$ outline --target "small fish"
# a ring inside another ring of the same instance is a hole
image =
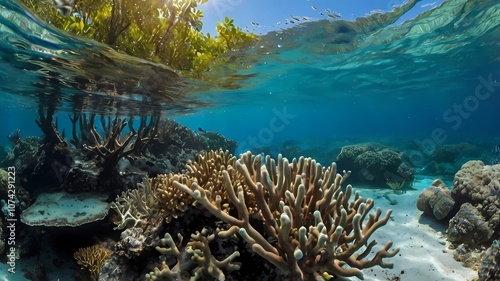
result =
[[[495,154],[500,154],[500,145],[495,145],[492,149],[492,153]]]
[[[203,133],[206,133],[206,131],[200,127],[199,126],[198,130]]]
[[[11,143],[16,144],[20,142],[21,141],[21,137],[20,136],[21,131],[20,129],[16,129],[8,135],[7,136],[7,137]]]
[[[317,7],[313,6],[310,7],[314,10],[317,10]]]
[[[291,16],[291,18],[297,21],[300,21],[300,18],[293,16]]]
[[[68,16],[73,12],[76,2],[76,0],[54,0],[54,5],[55,7],[62,15],[67,17]]]
[[[340,18],[341,17],[340,14],[328,14],[328,17],[333,18]]]

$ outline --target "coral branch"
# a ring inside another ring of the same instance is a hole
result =
[[[388,243],[370,260],[364,260],[378,243],[369,240],[373,233],[388,222],[391,214],[391,209],[381,218],[381,210],[377,209],[374,214],[369,214],[375,204],[372,199],[363,200],[356,192],[353,198],[353,191],[350,185],[342,192],[341,185],[350,172],[344,172],[343,176],[337,173],[335,162],[326,169],[312,159],[302,157],[291,162],[279,155],[277,163],[267,155],[263,164],[260,155],[254,156],[248,151],[234,163],[236,172],[231,165],[221,172],[228,201],[237,211],[236,217],[222,210],[220,200],[210,200],[205,189],[195,181],[190,186],[174,181],[174,187],[189,194],[213,214],[232,226],[226,231],[220,234],[226,237],[238,233],[252,248],[258,254],[276,266],[291,280],[316,280],[324,274],[331,274],[339,276],[363,278],[362,269],[378,265],[385,268],[391,268],[393,264],[384,262],[382,259],[395,256],[399,249],[388,252],[393,243]],[[258,215],[266,231],[263,235],[249,221],[248,194],[255,200]],[[278,243],[271,244],[264,235],[266,234]],[[355,254],[365,245],[366,249],[360,254]]]
[[[40,128],[44,135],[44,143],[52,145],[60,144],[67,145],[63,138],[59,134],[57,130],[56,126],[53,121],[53,117],[55,110],[55,108],[51,106],[47,109],[46,114],[44,114],[43,106],[39,105],[38,113],[39,115],[39,119],[35,121],[38,127]]]

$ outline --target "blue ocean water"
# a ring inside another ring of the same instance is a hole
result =
[[[109,47],[60,32],[41,22],[10,1],[2,1],[2,82],[0,86],[3,98],[2,118],[13,121],[3,125],[0,134],[5,135],[19,127],[25,136],[37,134],[37,128],[33,122],[39,103],[56,103],[62,127],[67,122],[66,113],[75,110],[91,112],[144,114],[159,111],[191,127],[218,132],[241,143],[239,151],[262,146],[279,146],[288,139],[309,145],[332,140],[378,141],[382,140],[409,141],[432,139],[433,132],[444,135],[435,143],[455,143],[463,141],[485,142],[489,144],[499,143],[500,119],[496,117],[500,99],[498,84],[500,79],[499,54],[498,4],[494,1],[468,1],[452,0],[403,24],[392,25],[398,19],[358,22],[322,21],[305,24],[280,32],[272,32],[262,37],[257,44],[248,50],[240,50],[228,55],[238,57],[242,65],[251,65],[236,73],[253,77],[239,82],[235,91],[211,87],[179,87],[176,83],[183,79],[169,77],[168,71],[155,71],[159,66],[114,52]],[[288,120],[279,120],[278,128],[271,128],[273,120],[286,112]],[[166,88],[165,79],[173,80]]]

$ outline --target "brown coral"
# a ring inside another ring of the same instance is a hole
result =
[[[447,217],[453,209],[456,202],[451,198],[450,191],[443,181],[437,179],[432,182],[431,186],[427,187],[419,196],[416,203],[418,209],[424,212],[424,214],[434,216],[436,219],[441,220]]]
[[[115,223],[118,226],[113,229],[123,229],[127,227],[144,226],[147,224],[150,219],[158,215],[159,211],[158,194],[156,189],[152,189],[149,180],[144,180],[143,184],[138,184],[138,188],[136,189],[125,191],[115,199],[115,201],[110,203],[110,208],[114,210],[120,217]]]
[[[492,244],[484,253],[482,262],[478,272],[479,277],[478,281],[491,281],[500,280],[500,244],[498,240],[494,240]]]
[[[97,279],[97,278],[102,267],[106,261],[110,256],[110,251],[100,246],[95,245],[90,247],[81,248],[73,255],[76,260],[78,264],[86,268],[90,272],[92,279]]]
[[[186,167],[187,171],[187,175],[197,180],[198,185],[204,189],[206,197],[213,203],[220,204],[223,211],[229,212],[230,206],[222,174],[222,171],[226,171],[230,172],[233,186],[240,186],[245,184],[243,180],[245,178],[233,169],[229,169],[229,167],[234,167],[237,159],[227,151],[217,150],[219,151],[211,151],[198,154],[195,161],[189,161]],[[246,203],[250,213],[255,213],[257,208],[253,194],[250,191],[246,193]]]
[[[362,143],[360,144],[344,146],[341,150],[337,157],[337,165],[342,169],[355,171],[351,179],[353,182],[369,182],[373,184],[385,185],[386,181],[392,181],[405,182],[405,187],[410,187],[414,179],[414,170],[411,165],[407,162],[406,157],[400,152],[385,146],[375,143]]]
[[[475,161],[469,161],[463,165],[459,171],[455,174],[451,195],[455,200],[459,204],[469,203],[476,208],[487,223],[488,227],[497,235],[500,227],[500,164],[492,165],[486,165],[481,161],[473,160]]]
[[[173,181],[179,181],[190,185],[193,181],[192,177],[187,177],[183,175],[171,174],[164,174],[148,180],[150,185],[151,185],[152,189],[156,196],[159,208],[167,223],[169,223],[173,218],[177,218],[187,211],[188,207],[195,202],[188,194],[178,190],[172,186]]]
[[[219,232],[220,237],[230,237],[237,233],[251,246],[252,250],[273,264],[291,280],[320,280],[324,272],[341,276],[355,276],[362,278],[361,269],[378,265],[385,268],[392,268],[393,264],[384,262],[384,258],[394,256],[399,250],[388,252],[393,243],[389,242],[370,260],[365,260],[377,243],[369,240],[372,234],[380,227],[386,224],[391,214],[390,210],[382,217],[380,208],[370,215],[374,202],[370,199],[364,200],[355,193],[354,200],[350,201],[352,193],[351,185],[342,192],[341,185],[347,174],[343,176],[336,173],[335,163],[325,169],[313,159],[305,158],[293,159],[291,163],[280,155],[277,161],[267,155],[264,165],[260,155],[254,156],[248,151],[235,163],[235,167],[222,171],[226,192],[231,203],[237,210],[237,215],[228,214],[222,210],[220,204],[214,204],[206,195],[204,189],[195,182],[190,186],[177,182],[172,183],[177,188],[188,193],[212,213],[231,226],[228,230]],[[249,221],[249,215],[245,196],[249,191],[254,194],[262,225],[268,238],[264,237]],[[239,173],[244,176],[244,185],[234,186],[231,176]],[[355,253],[365,247],[361,253]]]
[[[171,268],[164,260],[160,267],[155,267],[154,270],[145,275],[145,280],[187,280],[189,274],[192,280],[205,280],[205,278],[210,277],[210,280],[225,280],[225,276],[223,270],[228,271],[234,271],[240,269],[241,264],[233,261],[241,254],[236,250],[227,257],[222,260],[217,260],[213,255],[208,244],[216,238],[214,234],[209,235],[208,231],[205,227],[201,232],[196,232],[196,234],[191,234],[191,239],[187,244],[184,251],[182,251],[182,242],[184,238],[181,234],[177,234],[178,244],[174,242],[172,236],[167,232],[160,241],[161,245],[155,249],[163,255],[162,260],[169,256],[173,256],[177,261]],[[193,269],[189,273],[184,271],[186,266],[181,263],[185,262],[182,257],[181,251],[186,253],[189,257],[189,261]]]
[[[452,193],[452,196],[460,203],[468,202],[473,203],[481,203],[488,197],[492,195],[497,195],[500,190],[500,164],[491,166],[489,165],[485,165],[482,161],[476,160],[466,162],[455,175]]]
[[[136,226],[144,227],[150,220],[160,214],[165,217],[166,222],[170,222],[172,218],[176,218],[183,214],[194,201],[191,197],[187,194],[178,190],[172,186],[172,181],[178,181],[187,184],[192,184],[193,180],[189,177],[183,175],[173,174],[165,174],[146,180],[135,189],[125,191],[114,200],[109,206],[121,217],[114,222],[118,226],[114,229],[123,229],[127,227]]]

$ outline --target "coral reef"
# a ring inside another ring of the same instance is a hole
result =
[[[153,155],[169,155],[173,156],[192,151],[194,151],[193,156],[203,150],[207,151],[220,149],[224,151],[227,150],[231,153],[235,151],[237,144],[234,140],[230,140],[215,132],[201,132],[197,134],[185,126],[181,125],[173,120],[169,119],[165,119],[159,123],[158,134],[157,138],[151,143],[150,150]],[[181,161],[179,164],[175,159],[171,160],[173,165],[179,167],[179,172],[187,162]]]
[[[461,262],[464,267],[470,268],[476,271],[478,270],[481,262],[481,249],[475,248],[468,245],[464,243],[457,246],[450,245],[450,249],[453,249],[453,258],[457,261]]]
[[[449,222],[449,226],[446,232],[449,240],[453,242],[460,242],[475,245],[479,245],[488,241],[492,237],[493,231],[489,227],[477,209],[473,207],[470,203],[466,203],[461,205],[460,209]]]
[[[189,185],[194,181],[191,177],[183,175],[169,174],[167,175],[159,175],[156,177],[149,180],[152,187],[156,195],[162,217],[165,217],[165,220],[168,224],[173,219],[177,218],[187,211],[188,207],[196,202],[187,194],[173,187],[173,181],[179,181]]]
[[[171,185],[175,181],[179,181],[187,184],[191,184],[193,180],[183,175],[169,174],[167,175],[160,175],[152,179],[146,180],[141,184],[138,184],[138,189],[130,189],[125,191],[120,195],[110,204],[110,208],[117,213],[119,217],[114,223],[118,225],[114,229],[123,229],[129,227],[143,227],[147,225],[150,220],[160,215],[165,218],[168,224],[172,219],[178,217],[187,210],[188,206],[195,202],[191,197],[175,188]]]
[[[494,238],[500,236],[500,164],[494,165],[486,165],[481,161],[469,161],[463,165],[461,169],[455,174],[454,182],[451,195],[456,202],[461,205],[466,203],[470,203],[477,210],[479,214],[484,219]]]
[[[158,195],[156,191],[152,189],[148,180],[145,180],[142,184],[138,184],[138,188],[136,189],[124,191],[121,195],[116,198],[115,201],[110,203],[110,208],[116,212],[119,216],[119,219],[114,222],[118,225],[113,229],[123,229],[127,227],[145,226],[148,222],[148,220],[158,215],[160,210],[159,209]]]
[[[16,176],[12,177],[16,173],[10,173],[0,168],[0,204],[4,207],[8,201],[14,202],[17,209],[23,210],[29,205],[30,201],[29,195],[27,191],[23,187],[19,185],[19,181]],[[8,216],[3,209],[5,217]],[[12,179],[15,179],[15,182],[12,182]],[[11,187],[15,187],[15,190]]]
[[[361,143],[363,144],[348,145],[343,147],[337,157],[337,164],[339,168],[346,170],[356,171],[352,176],[351,181],[359,183],[367,183],[385,186],[387,182],[398,182],[405,183],[405,187],[411,186],[414,178],[414,170],[406,158],[403,153],[397,151],[382,145],[374,143]]]
[[[112,221],[117,221],[117,229],[124,230],[119,241],[106,240],[106,248],[113,248],[114,252],[105,263],[106,280],[123,280],[133,276],[140,278],[160,264],[156,263],[158,253],[155,249],[164,233],[182,229],[188,237],[206,225],[211,232],[215,227],[215,218],[202,209],[190,195],[179,190],[172,185],[175,180],[190,186],[194,181],[204,182],[202,174],[197,174],[198,179],[191,176],[198,169],[207,175],[226,168],[229,163],[204,170],[200,165],[207,163],[218,163],[218,157],[235,158],[227,152],[208,152],[195,157],[200,151],[225,146],[234,151],[236,143],[214,132],[196,133],[172,120],[161,120],[157,116],[137,119],[119,116],[107,117],[75,113],[69,117],[73,126],[69,140],[57,131],[57,118],[53,118],[54,110],[40,108],[37,124],[44,134],[42,138],[27,137],[18,142],[1,162],[2,167],[16,166],[16,214],[20,214],[21,222],[16,230],[19,241],[18,254],[23,257],[36,256],[41,261],[36,270],[26,272],[25,276],[44,276],[43,269],[53,267],[45,252],[55,246],[60,247],[69,241],[56,241],[49,245],[45,243],[47,237],[70,237],[74,239],[71,244],[72,251],[78,247],[101,242],[99,237],[114,237]],[[192,274],[221,277],[214,266],[220,268],[226,273],[235,268],[233,259],[237,258],[235,242],[225,242],[233,245],[227,256],[223,246],[219,249],[209,249],[208,244],[221,242],[202,232],[198,238],[185,239],[189,245],[181,245],[183,253],[188,253],[199,264],[200,270]],[[206,178],[207,194],[213,193],[214,201],[218,195],[227,198],[215,178]],[[84,261],[84,252],[77,254],[81,265],[93,266],[91,261]],[[113,210],[111,220],[104,220],[111,204]],[[225,265],[221,265],[223,255],[232,259]],[[100,235],[81,235],[98,229]],[[0,187],[0,197],[7,197],[6,191]],[[74,268],[68,261],[56,262]],[[93,279],[100,270],[91,269]],[[185,211],[189,213],[185,218],[181,218]],[[186,174],[172,174],[182,171]],[[0,173],[0,179],[6,173]]]
[[[5,159],[2,160],[2,167],[15,166],[17,175],[16,178],[23,182],[31,182],[31,179],[36,167],[39,162],[38,153],[39,148],[42,144],[42,139],[38,137],[30,137],[25,138],[14,146],[11,151],[9,151]]]
[[[57,129],[57,118],[54,124],[53,120],[53,116],[55,112],[55,107],[52,105],[47,107],[46,113],[44,113],[44,107],[40,104],[38,109],[39,119],[35,120],[36,125],[40,128],[44,136],[43,142],[48,146],[52,148],[58,145],[67,146],[67,144],[64,139],[64,131],[61,137]]]
[[[182,247],[183,235],[177,234],[178,244],[174,243],[172,236],[167,232],[161,240],[162,247],[158,246],[155,249],[164,256],[174,256],[177,262],[171,268],[167,263],[165,257],[162,257],[161,269],[157,267],[152,271],[145,275],[146,280],[180,280],[182,276],[189,276],[193,280],[198,280],[201,278],[213,278],[213,280],[225,280],[223,269],[229,272],[240,269],[241,264],[232,261],[240,255],[236,250],[223,260],[217,260],[212,254],[208,243],[216,239],[214,234],[208,235],[208,231],[205,227],[202,231],[192,235],[183,252]],[[187,272],[189,268],[191,273]]]
[[[185,278],[225,280],[229,273],[236,278],[242,269],[235,259],[239,256],[251,257],[250,251],[271,264],[288,280],[321,280],[323,274],[341,276],[355,276],[362,278],[362,269],[378,265],[390,269],[393,264],[385,262],[384,258],[394,256],[399,250],[389,251],[390,242],[376,251],[375,240],[369,241],[376,230],[386,224],[390,216],[390,210],[383,217],[380,209],[370,213],[374,206],[373,200],[354,195],[350,185],[343,191],[340,185],[349,174],[336,174],[336,164],[324,169],[312,159],[302,157],[291,162],[280,156],[277,161],[268,156],[263,160],[261,155],[254,156],[249,152],[236,158],[227,151],[218,150],[200,153],[194,161],[188,161],[184,170],[186,174],[168,174],[149,179],[136,189],[126,191],[110,205],[119,214],[116,229],[125,229],[115,247],[115,253],[103,271],[110,280],[118,280],[127,269],[117,264],[135,263],[147,257],[153,248],[161,254],[159,262],[153,263],[154,267],[144,265],[144,277],[148,280],[179,280]],[[238,236],[242,237],[250,247],[235,248]],[[365,259],[373,250],[376,254],[372,259]],[[158,240],[154,237],[162,233],[164,238]],[[176,243],[170,233],[175,233],[178,239]],[[190,222],[191,228],[186,228],[186,220]],[[192,223],[201,220],[201,225]],[[195,231],[196,226],[204,229]],[[218,247],[209,246],[217,243]]]
[[[478,272],[479,277],[478,281],[491,281],[500,280],[500,244],[498,240],[495,240],[489,248],[483,253],[483,257],[481,265]]]
[[[219,150],[227,151],[232,154],[234,154],[237,146],[237,142],[233,140],[228,139],[219,133],[211,131],[206,131],[199,134],[208,140],[206,140],[208,150],[216,150],[221,149]]]
[[[237,158],[228,152],[230,151],[216,150],[218,151],[211,151],[198,154],[195,161],[189,161],[186,166],[186,174],[197,181],[197,184],[205,191],[205,195],[211,202],[219,204],[224,212],[228,213],[230,208],[230,201],[224,185],[225,184],[222,172],[224,171],[228,172],[236,185],[244,185],[244,176],[233,169],[229,169],[229,167],[235,167]],[[250,213],[252,214],[256,212],[257,208],[254,194],[248,189],[245,192],[245,204],[248,208]]]
[[[420,194],[416,204],[418,209],[424,212],[424,214],[432,216],[439,220],[442,220],[448,217],[449,213],[454,214],[456,213],[452,211],[455,205],[455,201],[451,196],[451,192],[445,184],[441,180],[437,179],[432,182],[431,186],[428,187]]]
[[[427,163],[423,164],[424,168],[423,171],[427,174],[443,176],[444,175],[454,175],[459,170],[461,166],[468,161],[475,159],[482,155],[482,149],[479,147],[470,143],[462,142],[463,143],[451,144],[444,144],[436,146],[427,159]]]
[[[115,245],[115,251],[120,255],[122,255],[129,259],[138,256],[144,250],[145,242],[147,238],[144,234],[144,230],[139,227],[133,227],[125,229],[121,234],[120,237],[121,240]]]
[[[444,221],[448,218],[447,238],[452,244],[450,248],[454,248],[454,258],[466,266],[478,270],[480,261],[480,253],[496,239],[500,234],[500,164],[492,165],[485,165],[482,161],[472,160],[464,164],[455,175],[451,192],[441,180],[434,180],[431,186],[421,193],[417,202],[418,209],[429,215]]]
[[[127,126],[128,123],[120,118],[116,117],[112,123],[110,130],[107,133],[107,138],[103,138],[98,135],[94,127],[91,127],[91,135],[94,139],[93,140],[94,145],[83,145],[83,149],[85,149],[94,152],[100,161],[97,162],[101,169],[100,176],[107,178],[111,176],[120,159],[132,153],[134,150],[133,146],[128,146],[136,135],[132,132],[127,133],[125,136],[121,137],[123,129]],[[93,118],[91,118],[91,119],[93,123]]]
[[[110,251],[100,246],[95,245],[90,247],[81,248],[76,252],[74,253],[74,257],[77,261],[77,263],[85,268],[89,271],[92,278],[96,280],[102,267],[110,255]]]
[[[179,182],[174,182],[173,186],[189,194],[209,211],[231,227],[217,234],[222,237],[231,237],[237,233],[251,246],[252,250],[273,264],[291,280],[321,280],[324,272],[340,276],[352,276],[363,277],[361,269],[378,265],[390,269],[393,264],[384,262],[383,258],[394,256],[399,250],[387,251],[393,244],[389,242],[370,260],[364,260],[377,244],[375,240],[368,242],[372,234],[380,227],[386,224],[391,214],[390,209],[382,219],[379,208],[374,214],[369,214],[375,203],[370,199],[364,200],[356,193],[351,202],[352,189],[350,185],[342,192],[341,185],[347,175],[336,174],[336,163],[325,169],[310,158],[294,159],[291,163],[280,155],[277,162],[268,156],[263,165],[261,155],[255,156],[248,152],[235,162],[235,167],[228,167],[222,173],[225,188],[231,204],[238,211],[236,216],[222,210],[219,195],[215,203],[207,197],[204,189],[196,182],[188,186]],[[254,195],[258,209],[258,214],[267,237],[260,233],[250,221],[250,215],[245,202],[245,189],[250,190]],[[243,175],[244,185],[236,178],[230,176],[236,174],[232,169]],[[355,253],[364,247],[361,253]]]

